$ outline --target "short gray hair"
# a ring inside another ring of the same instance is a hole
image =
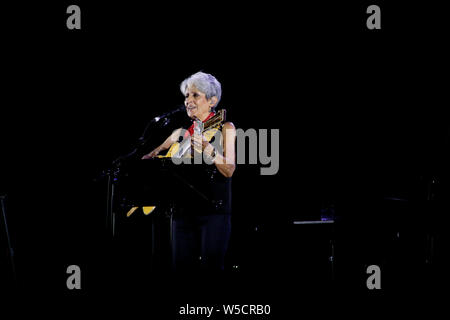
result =
[[[221,97],[222,91],[220,82],[216,78],[210,74],[205,73],[201,72],[197,72],[184,80],[181,84],[180,87],[181,92],[185,95],[188,88],[194,85],[200,92],[204,93],[207,99],[210,99],[215,96],[217,97],[217,103],[211,109],[215,109],[219,103]]]

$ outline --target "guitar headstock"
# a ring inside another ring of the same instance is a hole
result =
[[[222,126],[226,119],[226,110],[224,109],[220,109],[213,117],[209,119],[204,123],[202,123],[203,127],[203,131],[205,131],[213,128],[217,128]]]
[[[194,132],[195,133],[201,134],[201,133],[204,129],[204,124],[200,119],[196,118],[195,117],[194,123],[195,121]]]
[[[220,130],[225,120],[226,110],[221,108],[214,116],[203,123],[200,119],[197,118],[194,120],[196,124],[194,127],[194,134],[203,134],[206,139],[210,141],[217,131]],[[193,146],[191,148],[200,153],[202,152],[202,149],[198,150]]]

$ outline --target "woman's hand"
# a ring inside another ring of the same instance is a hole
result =
[[[155,149],[148,154],[144,155],[141,159],[148,159],[153,158],[157,156],[161,150],[162,149],[158,147],[158,148]]]
[[[205,152],[208,154],[209,154],[213,151],[214,147],[212,146],[204,135],[196,134],[194,132],[194,134],[191,141],[194,148],[196,152],[200,153]]]
[[[182,128],[175,130],[162,144],[149,153],[143,156],[141,159],[148,159],[156,157],[160,152],[169,149],[172,144],[178,141],[178,138],[181,136]]]

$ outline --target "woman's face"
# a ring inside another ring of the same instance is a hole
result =
[[[210,114],[210,110],[214,103],[214,97],[208,100],[205,94],[199,91],[195,86],[190,86],[192,87],[187,88],[185,98],[185,104],[187,113],[190,118],[198,118],[203,121]]]

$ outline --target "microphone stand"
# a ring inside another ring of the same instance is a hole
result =
[[[120,156],[113,161],[113,165],[119,166],[121,161],[128,159],[135,155],[149,140],[149,137],[147,137],[147,132],[150,127],[159,123],[161,124],[161,128],[165,127],[169,124],[171,115],[185,109],[184,105],[183,105],[171,111],[165,113],[160,116],[158,116],[149,121],[140,137],[137,142],[137,145],[130,153]]]
[[[170,116],[175,113],[185,109],[184,105],[165,113],[152,119],[147,125],[132,151],[126,154],[120,156],[113,160],[111,167],[103,171],[97,181],[107,177],[107,194],[106,217],[106,221],[105,226],[108,233],[114,238],[115,236],[116,223],[115,212],[115,196],[117,185],[119,181],[120,171],[123,162],[135,156],[149,140],[147,136],[147,132],[150,127],[157,124],[161,124],[161,128],[167,126],[170,121]]]
[[[116,212],[117,201],[116,193],[119,182],[122,164],[127,160],[135,156],[146,145],[149,140],[147,132],[153,126],[160,124],[161,128],[167,126],[171,119],[170,116],[179,111],[185,110],[185,106],[181,106],[176,109],[154,118],[148,123],[132,151],[118,157],[112,162],[112,166],[103,172],[102,177],[107,177],[107,188],[106,225],[107,237],[111,240],[115,240],[116,230]],[[172,223],[172,216],[175,209],[175,203],[168,204],[164,215],[160,216],[154,216],[152,219],[152,268],[158,268],[159,264],[157,256],[162,252],[162,247],[166,247],[167,243],[165,239],[169,238],[168,245],[170,248],[172,245],[172,238],[173,234]],[[179,181],[199,196],[203,200],[210,204],[216,209],[223,205],[223,200],[211,200],[185,179],[171,170],[173,176]],[[162,230],[168,230],[168,234],[165,234]]]

